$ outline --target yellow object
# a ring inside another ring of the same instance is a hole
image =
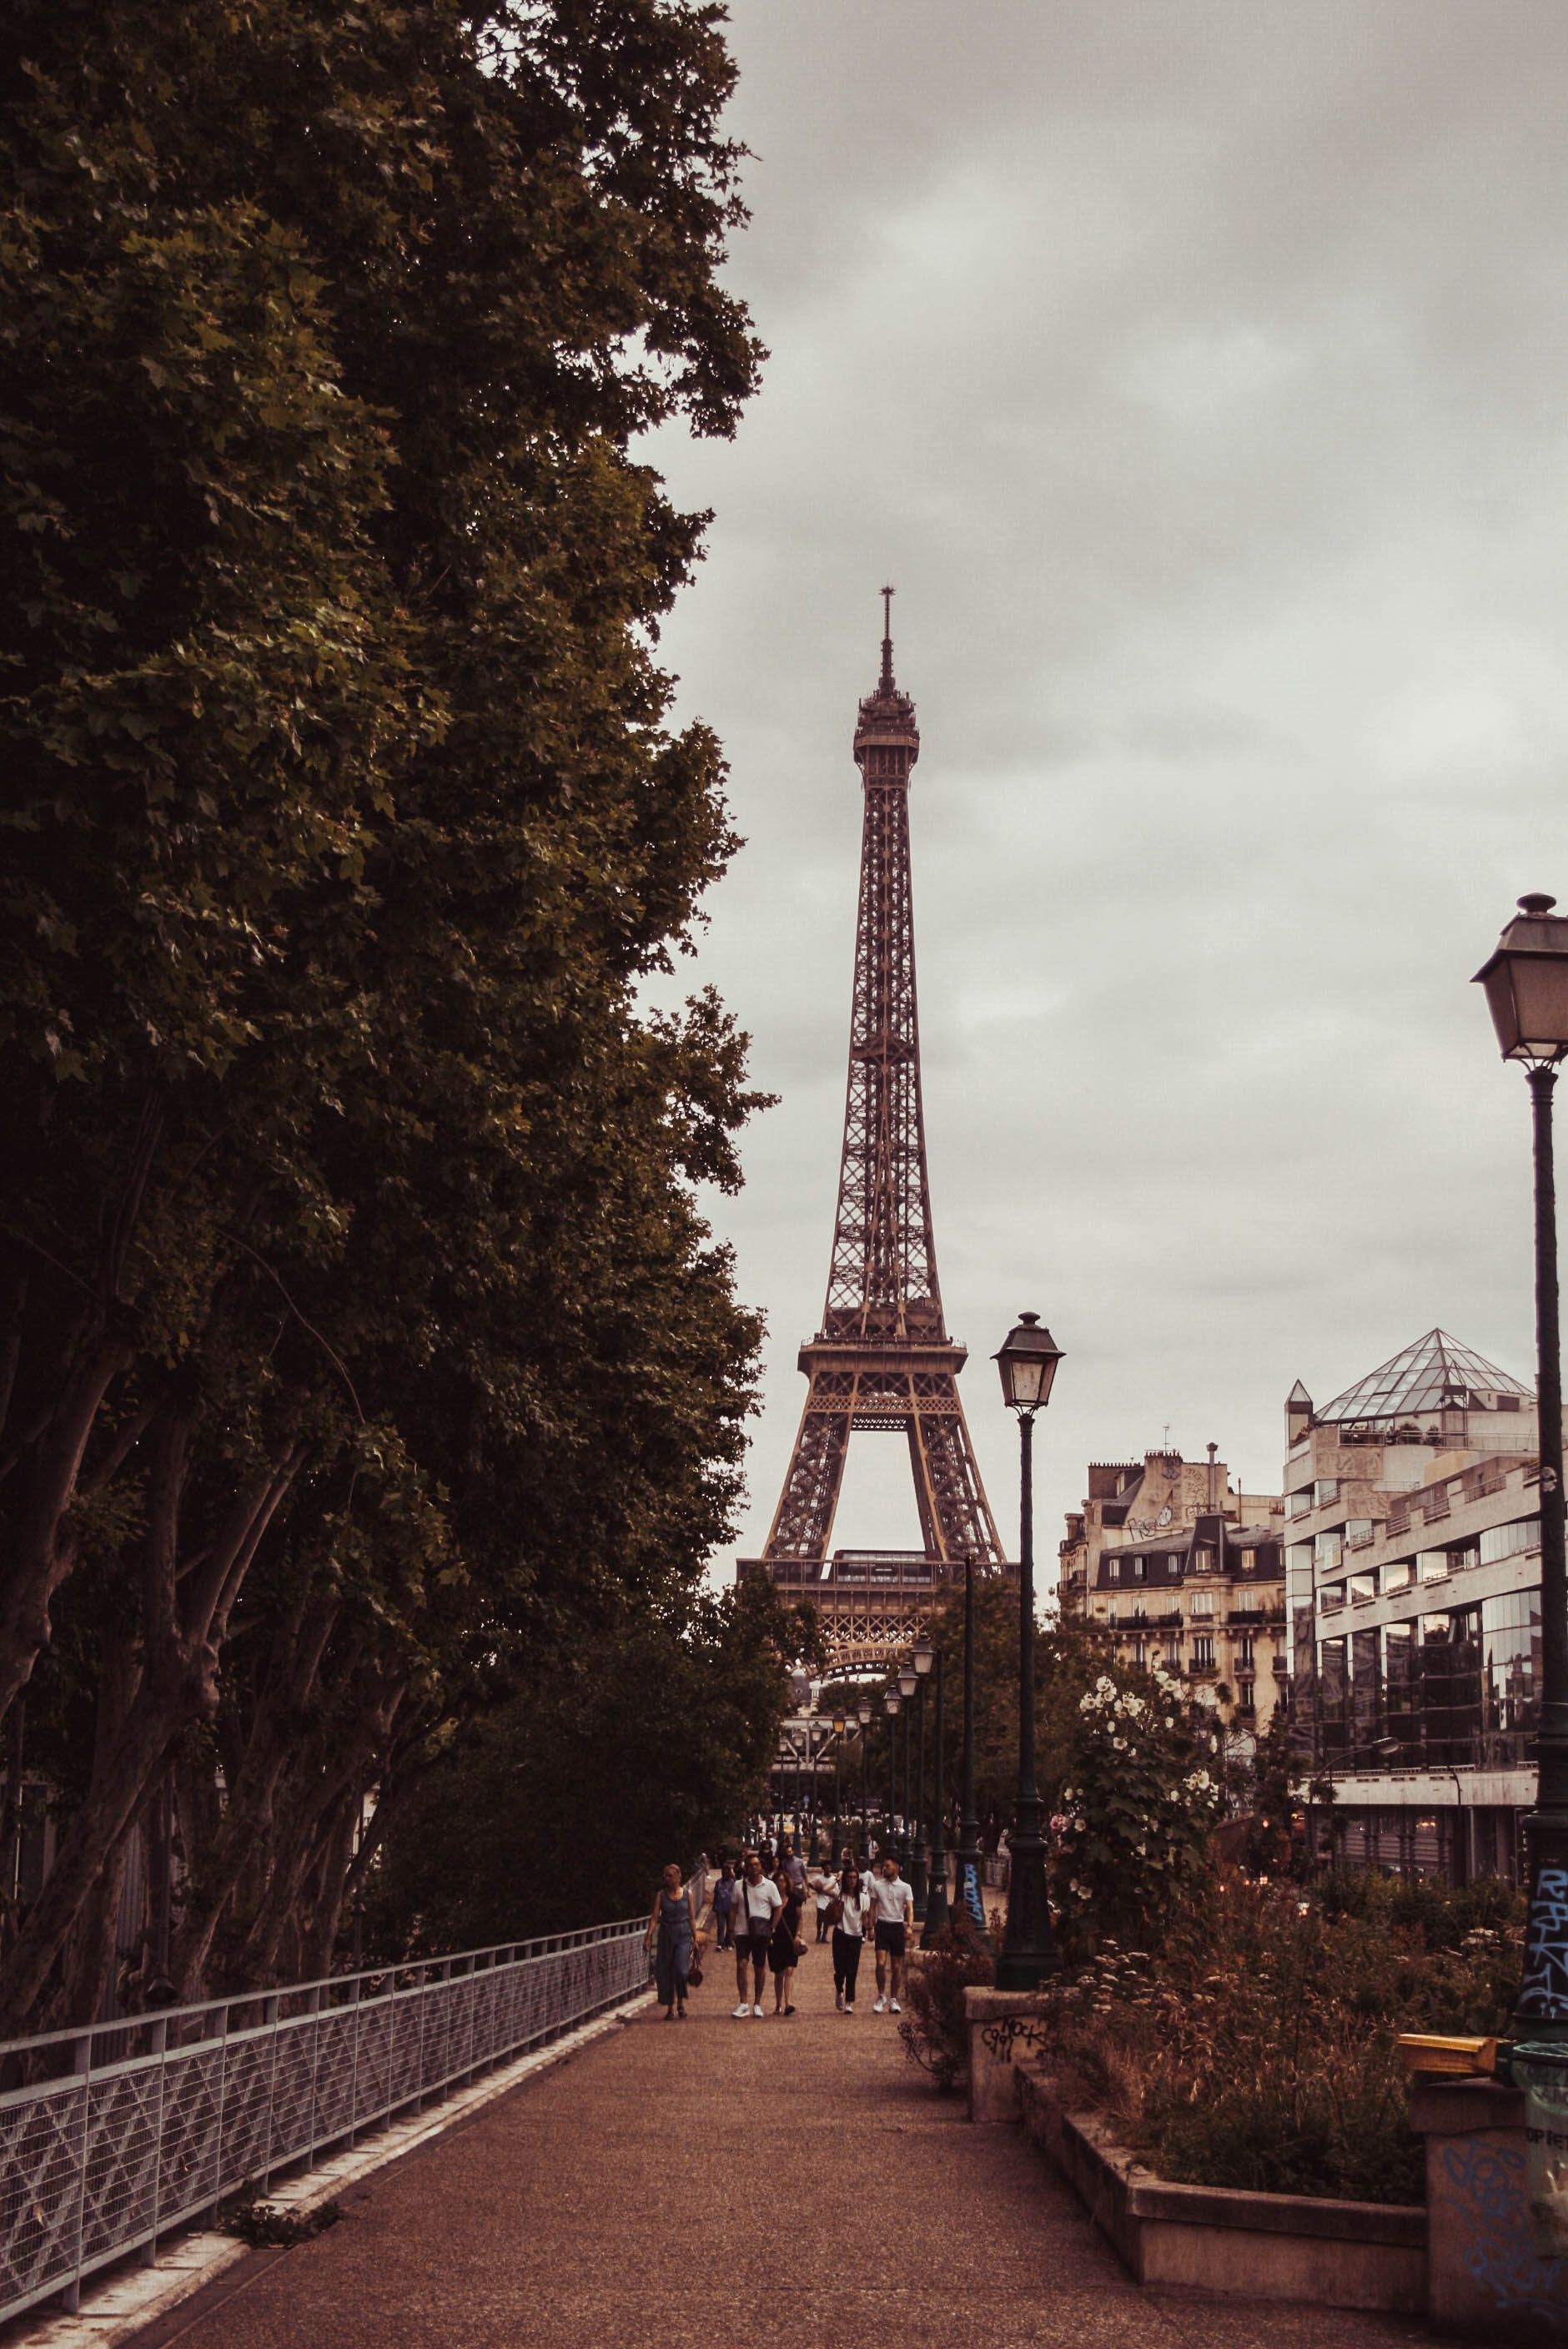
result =
[[[1495,2071],[1497,2043],[1496,2037],[1482,2038],[1419,2034],[1401,2034],[1396,2044],[1408,2072],[1460,2075],[1491,2075]]]

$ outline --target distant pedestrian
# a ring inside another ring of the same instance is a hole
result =
[[[810,1871],[808,1881],[813,1897],[816,1915],[816,1940],[819,1945],[828,1940],[830,1929],[828,1911],[831,1901],[839,1889],[839,1878],[829,1868],[816,1868]]]
[[[853,2013],[858,1972],[871,1907],[866,1886],[851,1857],[840,1877],[838,1892],[829,1907],[832,1923],[832,1957],[837,2008],[840,2013]]]
[[[665,2020],[686,2019],[687,1986],[696,1943],[696,1920],[690,1889],[684,1888],[680,1867],[673,1862],[664,1868],[662,1888],[655,1898],[648,1926],[647,1948],[655,1953],[656,1992],[665,2010]]]
[[[727,1858],[721,1865],[719,1876],[713,1889],[712,1904],[716,1949],[729,1949],[734,1943],[734,1906],[737,1889],[734,1865]]]
[[[900,1993],[903,1988],[908,1930],[913,1916],[913,1889],[902,1877],[895,1856],[888,1853],[870,1888],[874,1919],[875,1966],[878,1994],[873,2005],[873,2013],[901,2013]],[[891,1971],[891,1998],[883,2000],[889,1968]]]
[[[806,1889],[807,1872],[805,1862],[786,1837],[782,1841],[779,1863],[779,1871],[788,1878],[790,1887],[795,1892],[803,1896]]]
[[[774,2014],[793,2015],[796,2011],[791,1997],[795,1971],[805,1946],[799,1933],[804,1895],[796,1887],[783,1865],[775,1881],[782,1904],[774,1926],[768,1954],[768,1963],[774,1979]]]
[[[785,1901],[776,1884],[764,1875],[758,1853],[746,1855],[733,1910],[738,2003],[733,2012],[735,2019],[763,2017],[762,1992],[769,1960],[769,1950],[777,1917]],[[749,1995],[747,1969],[752,1976]]]

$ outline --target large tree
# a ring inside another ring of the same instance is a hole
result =
[[[696,1181],[735,1182],[733,1137],[748,1109],[741,1040],[708,997],[662,1020],[641,1009],[731,851],[717,746],[700,726],[676,734],[651,646],[701,537],[634,451],[640,431],[676,414],[702,432],[729,430],[758,358],[743,311],[719,283],[738,157],[717,126],[731,78],[717,9],[658,0],[548,0],[480,9],[427,0],[366,13],[331,0],[254,0],[247,6],[19,0],[0,23],[0,1080],[13,1112],[0,1142],[0,1715],[28,1702],[27,1755],[59,1788],[60,1860],[0,1969],[0,2019],[91,2007],[111,1967],[114,1875],[139,1819],[178,1839],[191,1877],[170,1959],[183,1987],[253,1978],[329,1950],[364,1791],[416,1777],[453,1718],[527,1653],[627,1602],[668,1604],[728,1523],[757,1332],[692,1202]]]

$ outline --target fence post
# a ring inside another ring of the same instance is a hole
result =
[[[261,2183],[263,2193],[270,2188],[270,2178],[275,2108],[275,2095],[279,2045],[278,2025],[280,2004],[279,1994],[273,1992],[263,2001],[263,2022],[270,2030],[270,2060],[267,2077],[266,2126]]]
[[[62,2293],[62,2306],[67,2313],[76,2314],[79,2308],[82,2258],[84,2250],[88,2158],[88,2137],[91,2094],[92,2034],[90,2031],[73,2040],[71,2053],[71,2074],[83,2079],[79,2144],[74,2276]]]
[[[165,2106],[168,2023],[166,2016],[160,2016],[151,2023],[149,2054],[159,2058],[157,2080],[152,2212],[152,2234],[141,2251],[141,2265],[153,2268],[157,2262],[159,2224],[161,2213],[161,2162]]]

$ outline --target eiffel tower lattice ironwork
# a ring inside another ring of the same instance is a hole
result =
[[[817,1604],[833,1668],[882,1664],[914,1640],[942,1582],[961,1572],[966,1554],[984,1566],[1001,1566],[1003,1552],[970,1441],[956,1383],[967,1352],[947,1334],[937,1277],[922,1107],[908,805],[910,775],[920,751],[913,702],[894,682],[888,588],[879,685],[859,706],[853,753],[862,775],[863,821],[846,1117],[836,1217],[822,1327],[798,1357],[810,1391],[762,1560],[742,1561],[742,1571],[763,1571],[788,1594]],[[863,1431],[903,1433],[908,1442],[923,1551],[827,1552],[851,1436]]]

